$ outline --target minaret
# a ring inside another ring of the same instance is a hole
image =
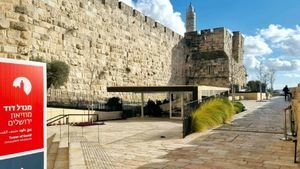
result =
[[[196,14],[194,8],[191,3],[190,4],[187,11],[186,18],[186,32],[191,32],[196,31]]]

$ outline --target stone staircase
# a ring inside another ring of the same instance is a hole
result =
[[[47,169],[69,169],[69,148],[59,139],[61,138],[57,138],[56,134],[53,134],[52,136],[47,139]]]
[[[81,131],[77,129],[69,132],[69,144],[68,141],[68,134],[67,127],[63,126],[62,130],[62,134],[60,137],[59,130],[59,126],[48,126],[48,134],[51,135],[47,140],[47,169],[100,169],[98,168],[114,169],[115,167],[110,156],[106,152],[104,148],[100,145],[95,136],[92,132],[88,134],[84,133],[83,136]]]

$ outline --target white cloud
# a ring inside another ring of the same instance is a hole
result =
[[[300,71],[299,66],[300,68],[300,60],[296,58],[300,56],[300,26],[296,25],[296,28],[287,28],[280,25],[271,24],[267,28],[259,29],[256,35],[250,36],[245,35],[245,63],[248,70],[254,70],[256,66],[260,63],[258,62],[263,60],[267,67],[276,69],[278,71],[292,71],[296,70]],[[271,54],[274,55],[274,53],[278,55],[271,58],[267,59]]]
[[[268,28],[259,30],[259,35],[262,36],[265,40],[270,41],[270,43],[273,47],[278,49],[281,50],[285,54],[289,56],[299,56],[300,58],[300,26],[296,25],[295,29],[282,27],[281,25],[277,25],[271,24]]]
[[[286,74],[282,74],[285,76],[291,78],[300,78],[300,74],[298,73],[284,73]]]
[[[263,56],[271,54],[273,52],[272,50],[262,37],[258,35],[254,36],[245,36],[245,42],[244,46],[245,50],[245,62],[248,68],[252,69],[256,68],[259,63],[259,61]]]
[[[134,7],[134,4],[132,0],[119,0],[121,1],[128,5],[132,7]]]
[[[261,36],[257,35],[258,36],[246,36],[245,39],[245,55],[252,56],[262,56],[267,55],[272,53],[272,49],[269,46]]]
[[[276,25],[272,24],[266,29],[261,29],[259,32],[259,34],[263,36],[266,39],[270,40],[274,43],[277,43],[286,40],[292,35],[294,34],[294,30],[289,28],[285,28],[279,25]]]
[[[181,13],[174,11],[173,6],[170,1],[171,0],[139,0],[135,3],[131,0],[120,0],[123,1],[123,2],[132,6],[143,13],[143,14],[148,16],[154,19],[178,33],[182,35],[185,33],[186,29],[185,30],[185,25],[182,19],[181,18]]]
[[[300,70],[300,60],[287,60],[276,58],[271,58],[266,61],[266,64],[269,68],[273,68],[278,71],[291,71]]]

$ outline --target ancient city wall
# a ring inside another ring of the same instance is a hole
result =
[[[31,57],[40,57],[46,60],[61,60],[70,65],[71,70],[69,79],[67,84],[59,90],[50,90],[50,93],[54,93],[63,100],[86,100],[89,91],[92,92],[96,100],[102,100],[113,95],[106,92],[106,86],[119,86],[138,85],[142,86],[180,84],[184,84],[184,73],[182,69],[184,61],[184,51],[181,43],[182,37],[159,23],[126,5],[115,0],[0,0],[0,57],[23,59],[27,60]],[[125,94],[123,99],[134,99],[135,95]],[[91,78],[92,71],[97,74],[97,78]],[[88,84],[93,80],[92,91]]]

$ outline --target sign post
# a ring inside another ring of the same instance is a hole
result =
[[[46,64],[44,63],[14,60],[0,58],[0,168],[11,169],[47,169],[46,138]]]

